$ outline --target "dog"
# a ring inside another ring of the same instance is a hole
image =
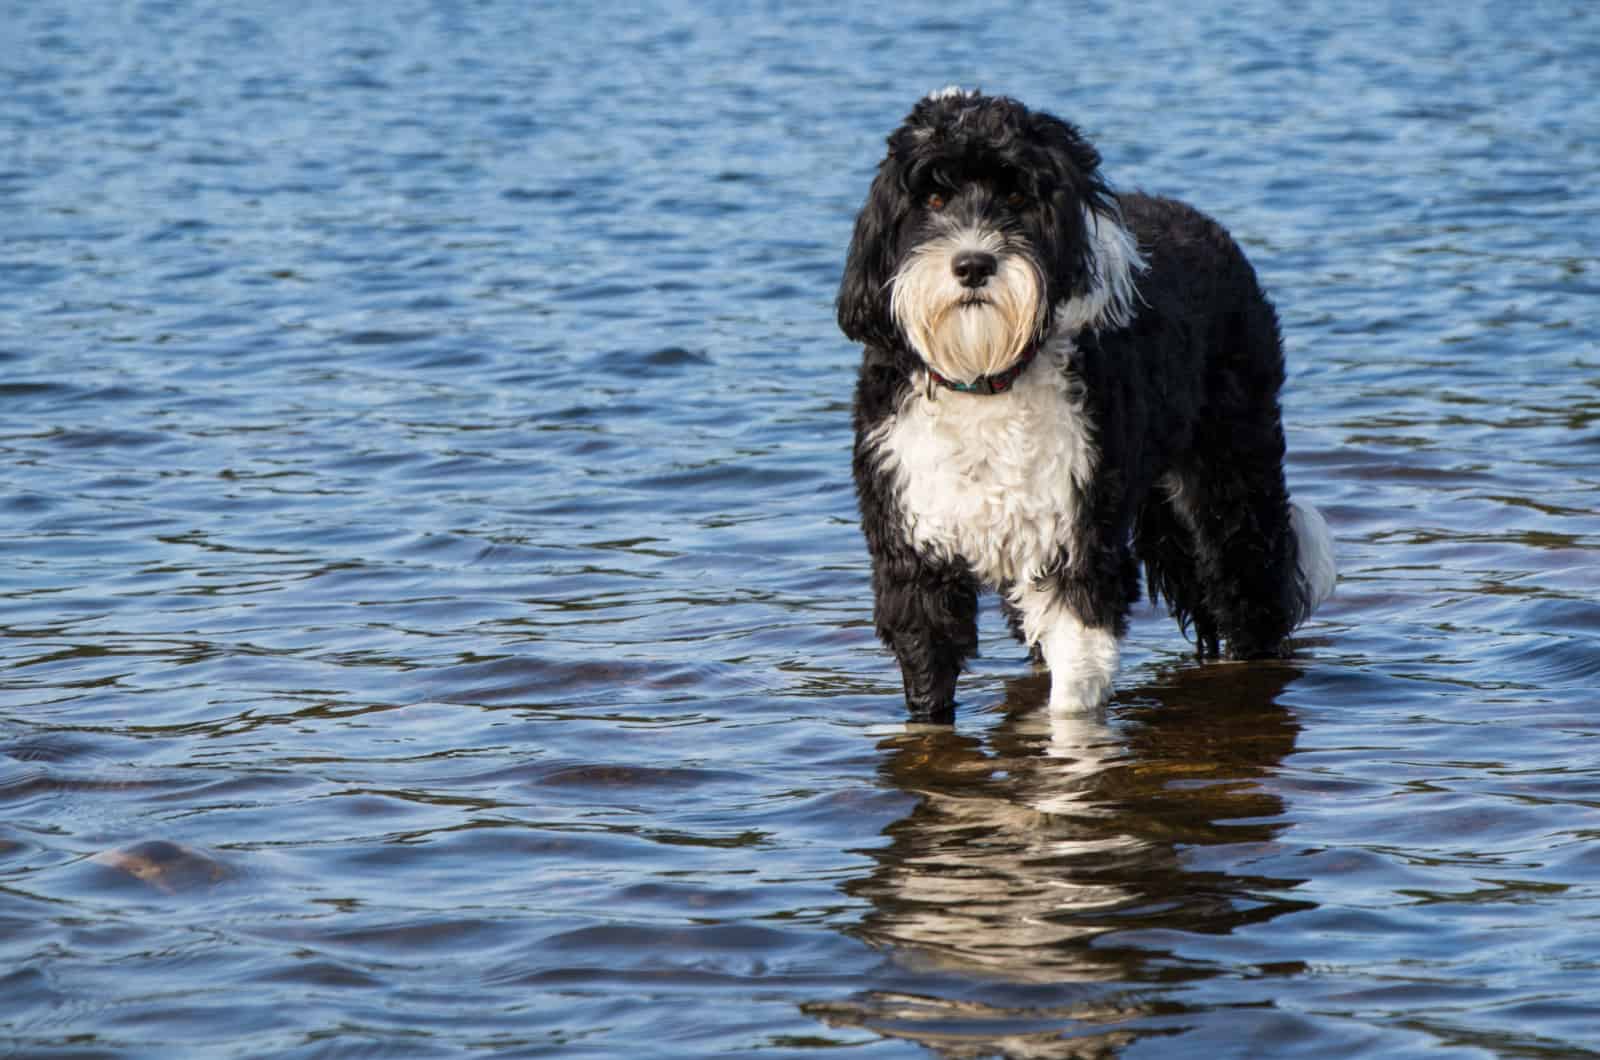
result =
[[[1287,637],[1334,589],[1336,573],[1328,525],[1313,507],[1291,502],[1283,473],[1284,443],[1279,402],[1285,363],[1277,315],[1241,249],[1221,225],[1183,202],[1113,190],[1100,171],[1101,157],[1076,126],[1007,97],[949,87],[921,99],[894,133],[854,226],[837,299],[838,325],[864,348],[853,401],[853,476],[872,569],[876,634],[898,659],[911,718],[939,724],[954,720],[956,678],[976,649],[979,588],[997,588],[1010,628],[1051,675],[1049,710],[1064,713],[1098,709],[1111,694],[1142,563],[1151,600],[1164,602],[1202,658],[1249,659],[1287,654]]]

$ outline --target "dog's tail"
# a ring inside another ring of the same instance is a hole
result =
[[[1337,580],[1337,570],[1334,556],[1332,535],[1321,513],[1312,505],[1290,500],[1290,519],[1297,541],[1298,551],[1295,591],[1297,610],[1293,620],[1296,627],[1305,622],[1334,591]]]

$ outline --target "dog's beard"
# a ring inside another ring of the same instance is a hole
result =
[[[1005,245],[999,235],[968,232],[935,239],[914,250],[892,280],[891,312],[915,351],[933,371],[953,382],[968,383],[982,376],[1000,373],[1018,361],[1038,338],[1045,317],[1044,280],[1029,256]],[[952,272],[952,257],[961,251],[982,250],[996,255],[999,268],[983,287],[974,289],[963,286]]]

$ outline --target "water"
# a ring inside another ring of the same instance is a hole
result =
[[[1556,1057],[1600,1051],[1600,667],[1597,284],[1600,12],[1586,4],[1347,5],[1323,13],[1265,3],[841,11],[826,5],[238,4],[0,4],[0,539],[0,1056],[1307,1056]],[[1141,608],[1107,719],[1052,727],[1039,711],[1046,691],[991,613],[954,729],[907,730],[893,663],[875,643],[847,463],[853,349],[833,328],[831,302],[851,224],[887,132],[919,94],[952,81],[1008,92],[1081,122],[1117,183],[1191,198],[1237,231],[1282,309],[1292,365],[1286,399],[1293,488],[1330,517],[1345,577],[1288,664],[1198,666],[1166,618]]]

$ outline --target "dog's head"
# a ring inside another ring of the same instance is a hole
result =
[[[1077,328],[1120,325],[1131,315],[1134,273],[1141,265],[1136,245],[1122,223],[1117,200],[1098,172],[1100,156],[1072,125],[1005,98],[947,88],[920,101],[893,135],[854,230],[838,299],[838,320],[847,337],[886,348],[904,343],[941,376],[962,383],[1006,369],[1059,324]]]

